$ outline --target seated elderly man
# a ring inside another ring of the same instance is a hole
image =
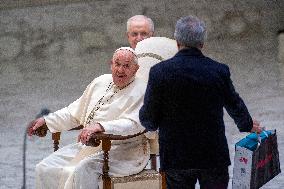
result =
[[[139,67],[137,63],[137,56],[131,48],[123,47],[116,50],[113,56],[111,67],[112,74],[105,74],[93,80],[86,89],[81,97],[66,107],[48,115],[40,118],[33,121],[28,134],[31,135],[35,134],[39,127],[47,127],[52,132],[58,132],[68,130],[83,124],[84,128],[78,136],[78,143],[72,144],[64,147],[55,152],[40,162],[36,167],[36,188],[48,188],[52,189],[59,188],[69,189],[70,188],[81,189],[98,188],[99,177],[102,173],[103,152],[99,149],[84,145],[88,142],[90,134],[101,132],[112,134],[127,135],[135,134],[144,130],[139,121],[138,116],[139,109],[142,105],[146,84],[141,79],[134,77]],[[109,174],[116,176],[126,176],[138,173],[145,167],[149,158],[149,144],[144,135],[139,136],[125,141],[116,141],[111,144],[112,146],[109,156],[110,167]]]

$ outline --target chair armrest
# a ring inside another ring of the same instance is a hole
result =
[[[137,136],[141,135],[147,132],[145,129],[143,132],[135,133],[137,134],[123,136],[123,135],[106,134],[104,133],[95,133],[91,135],[89,140],[86,145],[89,146],[93,146],[95,147],[99,145],[101,141],[106,140],[124,140],[136,137]]]
[[[80,130],[84,128],[84,126],[82,125],[80,125],[76,127],[69,130],[68,131],[76,130]]]
[[[45,137],[47,133],[48,129],[47,125],[45,123],[44,125],[38,128],[34,131],[35,135],[41,137]]]
[[[49,130],[46,124],[40,127],[35,130],[35,135],[41,137],[45,137],[47,133],[48,129]],[[81,125],[79,126],[71,129],[68,131],[74,130],[78,130],[83,129],[83,125]],[[59,133],[61,132],[57,132],[55,133]]]

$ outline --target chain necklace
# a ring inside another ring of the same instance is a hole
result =
[[[103,106],[104,104],[109,102],[113,96],[119,92],[121,90],[125,88],[131,84],[134,80],[133,80],[125,86],[121,88],[117,89],[119,90],[114,90],[113,94],[104,102],[102,104],[102,102],[104,98],[108,92],[114,85],[114,83],[112,82],[110,82],[106,90],[104,95],[100,98],[90,113],[85,123],[85,125],[89,124],[96,114],[96,112],[101,108],[100,104],[101,105]]]

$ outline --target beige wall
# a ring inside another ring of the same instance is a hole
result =
[[[282,32],[279,32],[278,39],[278,57],[279,65],[280,79],[281,77],[280,81],[280,85],[279,83],[280,88],[284,90],[284,31],[280,31]]]

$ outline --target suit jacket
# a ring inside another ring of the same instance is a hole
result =
[[[230,72],[228,66],[217,62],[209,58],[204,56],[200,50],[196,48],[187,48],[181,50],[172,58],[153,66],[150,70],[148,83],[144,100],[144,104],[140,110],[139,118],[143,126],[150,131],[159,130],[159,138],[161,167],[163,170],[172,169],[199,169],[219,167],[225,167],[230,165],[229,151],[225,131],[223,117],[223,107],[225,107],[230,116],[231,116],[241,132],[249,132],[252,128],[252,119],[243,101],[235,90],[230,77]]]

